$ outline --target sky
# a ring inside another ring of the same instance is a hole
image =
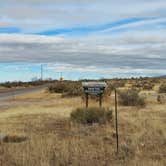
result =
[[[166,1],[164,0],[91,0],[14,0],[0,0],[0,82],[19,80],[24,81],[28,81],[36,77],[40,78],[40,71],[41,63],[43,66],[44,78],[59,78],[61,72],[66,79],[82,79],[87,78],[91,79],[121,77],[157,76],[166,75]]]

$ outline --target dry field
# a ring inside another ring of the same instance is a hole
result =
[[[10,103],[8,107],[2,107],[0,113],[0,166],[66,166],[70,165],[75,166],[145,166],[166,166],[166,104],[158,104],[152,97],[147,100],[147,104],[145,108],[127,107],[119,106],[118,112],[119,120],[119,153],[117,156],[116,151],[114,121],[104,125],[99,125],[95,124],[90,126],[72,124],[69,119],[72,110],[78,107],[84,107],[84,103],[80,97],[70,98],[61,98],[61,96],[57,94],[50,94],[45,91],[42,91],[16,97],[15,100],[8,100],[3,102]],[[114,108],[113,96],[112,96],[103,103],[104,107],[109,107]],[[99,106],[94,101],[90,101],[90,106]]]

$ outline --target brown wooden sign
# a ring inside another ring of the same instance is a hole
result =
[[[103,94],[106,87],[106,83],[104,82],[83,82],[82,85],[84,89],[84,91],[86,95],[86,107],[88,107],[88,97],[89,93],[91,95],[99,95],[100,99],[99,102],[100,108],[102,105],[102,94]]]
[[[92,94],[97,95],[105,93],[104,92],[105,86],[106,88],[106,83],[104,82],[84,82],[82,83],[84,90],[84,92],[87,94]]]

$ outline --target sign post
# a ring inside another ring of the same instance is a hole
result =
[[[88,95],[98,95],[99,97],[99,106],[102,107],[102,95],[104,92],[106,85],[106,83],[104,82],[83,82],[82,85],[83,86],[86,97],[86,108],[88,108],[88,97],[89,99]]]
[[[117,155],[119,151],[119,143],[118,130],[118,120],[117,107],[117,92],[115,88],[115,121],[116,135],[116,139],[117,151]]]

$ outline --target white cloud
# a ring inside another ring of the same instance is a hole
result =
[[[166,64],[166,58],[165,54],[166,50],[166,38],[161,37],[159,36],[155,37],[143,36],[141,37],[136,35],[131,38],[127,35],[121,36],[120,41],[116,38],[108,39],[100,41],[101,38],[74,38],[76,39],[61,37],[51,37],[35,35],[14,35],[4,34],[0,36],[0,62],[25,62],[48,63],[53,63],[68,64],[68,70],[72,70],[73,66],[77,66],[78,71],[83,69],[86,71],[86,67],[95,67],[90,69],[96,71],[102,68],[125,68],[129,68],[133,71],[136,69],[157,70],[162,71],[166,69],[165,62]],[[146,44],[143,42],[146,41]]]
[[[54,63],[60,64],[56,66],[51,65],[47,68],[54,68],[62,70],[93,72],[107,72],[128,73],[132,72],[139,73],[163,73],[166,69],[166,54],[166,33],[165,26],[160,25],[161,22],[166,22],[166,1],[162,0],[142,0],[138,1],[134,0],[120,0],[116,1],[112,0],[95,0],[91,1],[87,0],[47,0],[49,1],[41,0],[6,0],[0,2],[1,9],[0,12],[0,27],[4,27],[7,26],[20,28],[24,34],[0,34],[0,62],[19,62]],[[134,17],[150,18],[139,22],[123,25],[104,31],[98,32],[94,32],[88,36],[59,36],[53,37],[37,35],[33,35],[30,33],[37,32],[58,28],[87,27],[91,25],[105,24]],[[123,32],[114,33],[114,30]]]
[[[163,69],[146,69],[136,68],[134,69],[129,67],[121,68],[103,68],[99,68],[95,66],[89,66],[85,68],[78,65],[74,65],[62,63],[61,64],[57,63],[55,64],[49,63],[48,63],[46,68],[45,66],[45,70],[55,71],[60,73],[61,72],[68,72],[68,71],[72,72],[87,73],[97,73],[105,75],[106,74],[114,75],[119,74],[131,74],[135,73],[137,76],[137,74],[144,75],[149,74],[160,75],[161,73],[165,73],[165,70]],[[132,73],[131,71],[132,69]]]
[[[39,35],[41,36],[37,35],[28,35],[20,34],[22,35],[18,34],[0,34],[0,44],[11,43],[18,43],[23,44],[34,43],[41,44],[58,43],[62,41],[63,41],[63,37],[50,37]]]
[[[112,0],[95,0],[91,1],[87,0],[46,0],[48,1],[42,0],[6,0],[0,2],[1,7],[0,14],[1,15],[0,20],[6,21],[10,24],[14,26],[18,26],[26,32],[50,29],[67,27],[76,26],[83,26],[101,24],[119,20],[119,19],[123,19],[133,17],[154,17],[158,18],[166,16],[165,10],[166,8],[166,2],[163,0],[139,0],[141,1],[135,0],[120,0],[116,1]]]

